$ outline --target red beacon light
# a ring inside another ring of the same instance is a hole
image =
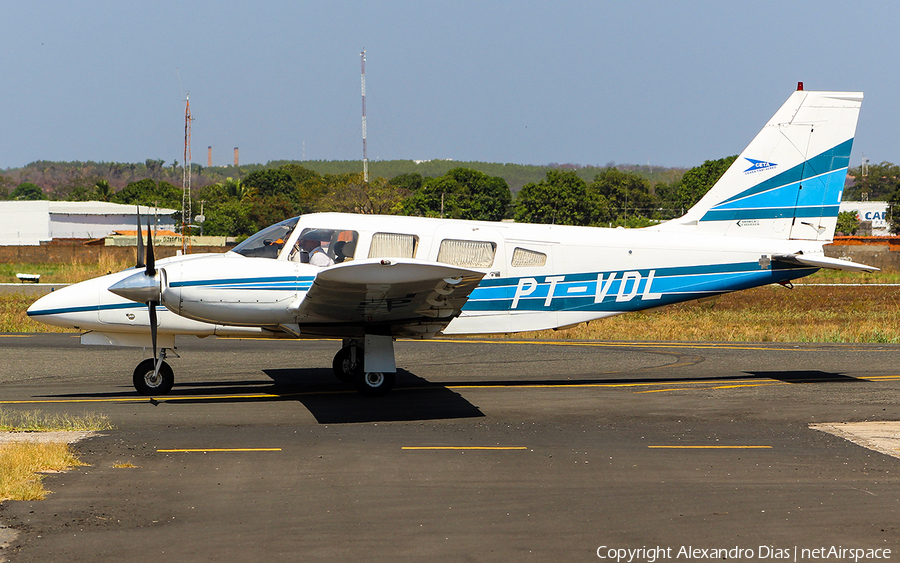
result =
[[[804,90],[803,83],[801,80],[799,83],[798,81],[797,91],[802,91]]]

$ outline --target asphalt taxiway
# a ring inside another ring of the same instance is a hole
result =
[[[182,561],[401,561],[589,561],[616,549],[661,547],[674,558],[681,548],[752,550],[756,561],[781,551],[835,547],[892,550],[891,558],[900,557],[900,459],[814,428],[810,424],[900,420],[900,345],[462,341],[397,342],[398,385],[388,397],[366,400],[336,380],[329,369],[337,341],[284,342],[185,339],[172,362],[177,384],[168,397],[139,397],[130,386],[131,370],[144,357],[140,350],[81,346],[75,335],[0,335],[0,408],[77,414],[88,411],[106,414],[116,429],[76,444],[88,466],[45,478],[52,493],[45,501],[2,503],[0,521],[20,532],[4,553],[12,562],[153,560]]]

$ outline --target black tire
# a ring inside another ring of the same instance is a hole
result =
[[[394,385],[395,379],[395,373],[385,372],[362,372],[355,377],[354,382],[358,392],[365,397],[379,397],[388,394]]]
[[[351,347],[347,346],[338,351],[334,357],[333,362],[333,371],[336,377],[341,381],[345,383],[353,383],[356,377],[361,373],[363,364],[363,349],[357,346],[357,362],[355,366],[351,366]]]
[[[156,379],[153,378],[155,364],[153,359],[146,359],[138,364],[133,375],[133,384],[138,393],[145,396],[162,395],[168,394],[172,388],[174,383],[174,377],[173,370],[166,362],[162,362],[158,373]]]

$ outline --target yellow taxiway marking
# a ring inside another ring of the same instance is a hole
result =
[[[527,450],[529,447],[521,446],[441,446],[403,446],[401,450]]]
[[[765,445],[685,445],[649,445],[648,449],[771,449],[773,446]]]
[[[518,345],[527,344],[532,345],[565,346],[606,347],[620,348],[624,347],[633,348],[660,348],[691,349],[718,349],[741,350],[791,351],[804,352],[822,351],[797,347],[769,347],[715,343],[672,342],[666,343],[642,342],[593,342],[571,341],[535,341],[527,340],[457,339],[442,339],[428,340],[429,343],[464,343],[487,344]]]
[[[157,453],[180,453],[211,452],[267,452],[282,451],[282,448],[199,448],[195,449],[157,449]]]
[[[160,403],[184,401],[193,401],[235,399],[273,399],[294,397],[308,395],[339,394],[346,394],[355,393],[355,390],[338,390],[336,391],[315,391],[279,394],[257,394],[235,395],[183,396],[137,397],[124,397],[88,399],[54,399],[20,400],[0,401],[0,404],[35,404],[58,403],[108,403],[131,402],[153,402]]]

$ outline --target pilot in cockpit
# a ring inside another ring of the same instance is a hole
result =
[[[327,255],[327,248],[323,246],[322,241],[304,235],[296,242],[294,251],[291,256],[291,260],[295,262],[306,263],[321,267],[325,267],[334,265],[334,260]]]

